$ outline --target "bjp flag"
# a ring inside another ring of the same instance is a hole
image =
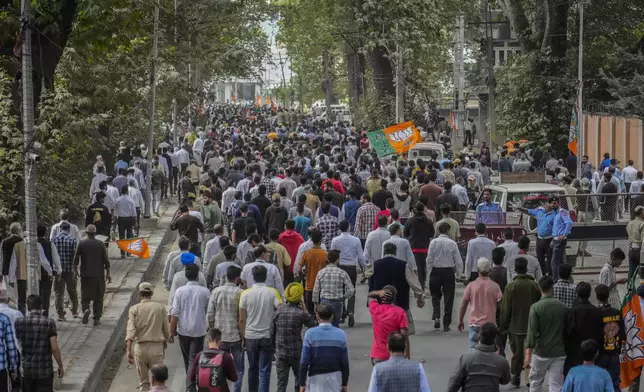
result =
[[[621,312],[625,330],[626,339],[622,345],[620,357],[620,388],[628,388],[640,374],[644,365],[644,323],[642,309],[639,297],[634,287],[637,276],[635,273],[628,286],[627,293],[623,301]],[[614,328],[610,328],[610,323],[604,323],[604,335],[608,337],[618,338],[619,327]]]
[[[135,255],[142,259],[147,259],[150,255],[149,248],[146,242],[143,238],[133,238],[135,239],[121,240],[115,241],[119,249],[129,254]]]
[[[419,132],[412,122],[405,122],[377,131],[368,132],[367,136],[371,145],[375,149],[378,156],[382,157],[394,154],[401,154],[409,150],[417,143],[421,141],[421,137]]]

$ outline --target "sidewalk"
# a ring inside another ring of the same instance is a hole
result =
[[[89,324],[83,325],[80,318],[75,319],[71,317],[71,312],[67,310],[67,322],[56,322],[58,333],[58,341],[61,349],[65,373],[64,379],[55,378],[55,390],[72,391],[94,391],[101,382],[101,377],[117,345],[122,344],[121,337],[126,328],[127,312],[131,304],[137,299],[136,288],[141,281],[148,277],[160,255],[163,246],[174,239],[176,235],[167,228],[178,205],[172,201],[161,206],[161,215],[155,228],[141,228],[140,237],[145,237],[150,249],[150,259],[142,260],[135,257],[122,259],[115,244],[111,244],[109,249],[112,283],[107,285],[104,301],[104,310],[99,327],[93,327],[91,319]],[[56,317],[56,313],[52,294],[51,317]]]

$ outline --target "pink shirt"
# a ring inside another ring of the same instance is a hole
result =
[[[502,294],[499,285],[488,277],[479,277],[466,287],[464,294],[463,300],[470,302],[470,311],[468,321],[468,325],[482,325],[488,322],[496,323],[496,312],[498,304],[502,297]]]
[[[369,305],[369,310],[372,316],[373,332],[373,342],[370,354],[371,358],[383,360],[389,359],[389,353],[387,349],[387,339],[392,332],[407,328],[407,321],[406,312],[401,308],[393,304],[380,304],[374,300],[370,300]]]

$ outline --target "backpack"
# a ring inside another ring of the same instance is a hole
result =
[[[197,390],[206,390],[210,392],[222,392],[227,384],[225,373],[224,375],[223,362],[224,352],[217,350],[206,350],[201,353],[198,364],[197,373]]]

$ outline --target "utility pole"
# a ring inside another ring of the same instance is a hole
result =
[[[488,109],[489,131],[488,133],[490,142],[494,141],[496,144],[496,123],[495,100],[495,87],[494,64],[493,37],[493,30],[491,18],[491,11],[489,1],[486,8],[486,32],[487,52],[488,74]],[[489,29],[489,35],[488,32],[488,27]],[[480,107],[480,100],[479,105]]]
[[[22,0],[21,4],[22,12],[22,58],[22,110],[23,136],[25,153],[24,158],[25,215],[26,245],[26,254],[28,286],[28,294],[38,294],[39,290],[36,269],[41,267],[36,261],[39,257],[37,245],[37,216],[36,173],[39,157],[35,152],[36,136],[34,128],[34,108],[33,85],[32,52],[32,26],[33,20],[30,7],[30,0]]]
[[[331,121],[332,115],[330,107],[332,103],[333,97],[332,85],[331,81],[329,59],[329,55],[328,50],[325,50],[323,56],[323,66],[325,78],[325,102],[327,115],[327,119]]]
[[[457,137],[463,137],[463,146],[464,144],[465,112],[464,89],[465,85],[464,76],[464,32],[465,26],[464,17],[462,14],[456,17],[456,21],[458,28],[456,33],[455,58],[455,65],[454,69],[455,73],[455,83],[457,91],[457,114],[456,118],[457,132]]]
[[[288,95],[286,87],[285,75],[284,68],[285,62],[282,58],[282,54],[281,51],[278,51],[279,59],[279,63],[281,68],[282,80],[282,86],[284,94],[284,106],[288,108],[289,106],[289,102]]]
[[[177,102],[176,98],[172,98],[172,137],[173,145],[177,146],[177,121],[178,111]],[[174,0],[174,44],[176,48],[178,35],[177,30],[177,15],[178,17],[177,8],[177,0]]]
[[[150,103],[149,126],[148,143],[147,166],[148,166],[146,184],[146,193],[144,213],[144,218],[150,218],[151,214],[151,184],[152,158],[154,151],[155,127],[155,117],[156,107],[155,103],[156,95],[156,82],[158,47],[158,35],[159,13],[159,5],[158,0],[155,2],[154,15],[154,26],[152,54],[152,61],[150,75]]]
[[[584,23],[584,1],[579,1],[579,22],[580,26],[579,37],[578,71],[578,83],[577,108],[577,149],[576,153],[577,161],[577,178],[581,178],[582,174],[582,163],[584,136],[583,105],[583,45]]]
[[[404,122],[404,74],[403,59],[402,50],[399,44],[397,42],[396,47],[396,75],[395,79],[396,95],[396,99],[395,103],[396,107],[396,123],[400,123]]]

